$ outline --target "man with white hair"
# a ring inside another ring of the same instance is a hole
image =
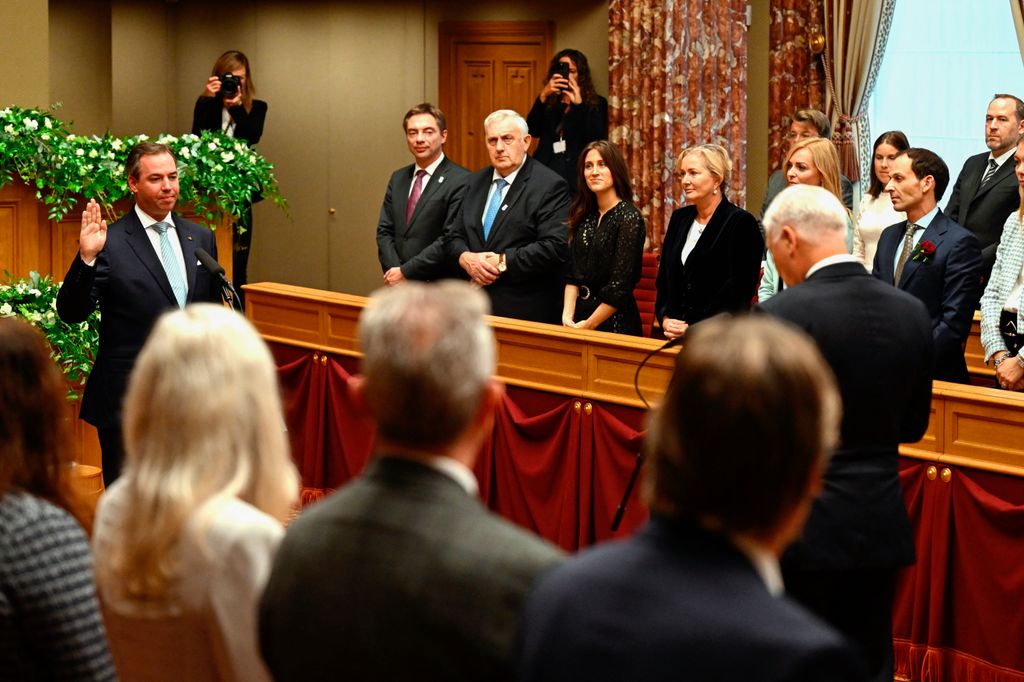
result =
[[[260,606],[261,654],[277,682],[316,679],[391,680],[496,680],[510,678],[512,645],[523,602],[537,575],[563,559],[559,549],[490,513],[476,497],[477,483],[472,469],[485,437],[490,433],[495,408],[503,389],[491,378],[496,366],[494,335],[485,323],[486,297],[463,282],[450,280],[435,284],[411,282],[376,293],[359,319],[363,377],[351,390],[377,423],[376,456],[362,476],[303,514],[291,526],[281,546]]]
[[[486,144],[492,166],[471,175],[450,246],[451,256],[475,284],[484,288],[490,299],[494,315],[560,325],[564,286],[561,275],[563,265],[568,256],[567,237],[567,220],[570,197],[569,189],[561,176],[527,155],[531,139],[527,122],[514,110],[497,110],[484,120]]]
[[[759,309],[798,325],[814,338],[836,377],[844,405],[840,442],[826,472],[822,492],[814,504],[802,537],[783,555],[782,566],[787,592],[854,641],[858,646],[873,680],[893,680],[891,613],[897,569],[914,562],[914,545],[897,472],[899,443],[918,441],[924,434],[929,420],[933,345],[929,313],[920,300],[873,277],[846,249],[846,213],[838,199],[820,187],[799,185],[787,188],[773,201],[764,218],[766,240],[782,278],[793,286],[761,305]]]

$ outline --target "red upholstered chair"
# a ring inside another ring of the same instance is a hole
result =
[[[655,314],[656,289],[655,284],[659,263],[659,254],[645,251],[643,257],[642,275],[634,291],[640,314],[642,328],[644,336],[650,336]]]

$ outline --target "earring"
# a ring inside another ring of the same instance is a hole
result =
[[[717,188],[713,190],[713,194],[717,195],[718,194],[718,190]]]

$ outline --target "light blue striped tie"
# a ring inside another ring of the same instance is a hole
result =
[[[180,308],[184,308],[186,300],[186,286],[166,230],[172,226],[166,222],[162,221],[156,223],[152,226],[159,234],[161,260],[175,297]]]
[[[504,188],[508,183],[505,179],[500,178],[495,181],[496,187],[486,211],[483,222],[483,233],[485,241],[489,236],[490,231],[502,201],[502,192]]]

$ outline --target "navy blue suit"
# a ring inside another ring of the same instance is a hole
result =
[[[935,246],[935,253],[927,263],[908,258],[897,287],[917,297],[925,304],[931,318],[934,347],[934,379],[962,383],[970,383],[964,355],[963,346],[969,333],[976,304],[979,299],[983,261],[978,239],[971,233],[939,210],[922,235],[919,244],[929,241]],[[907,223],[903,222],[885,228],[880,238],[874,262],[873,275],[886,283],[894,284],[894,265],[897,250],[904,239]]]
[[[176,300],[158,255],[133,207],[121,218],[108,227],[105,245],[92,267],[85,265],[78,254],[71,264],[57,297],[57,312],[65,322],[76,323],[85,320],[99,304],[100,311],[99,350],[83,396],[81,418],[100,429],[119,429],[121,422],[121,404],[134,363],[155,321],[163,312],[177,308]],[[216,244],[212,230],[174,215],[173,219],[185,262],[188,302],[216,302],[220,300],[220,287],[211,275],[198,265],[196,250],[202,248],[216,258]],[[120,461],[109,461],[104,451],[104,478],[117,475]]]
[[[470,176],[461,211],[453,229],[451,256],[455,263],[465,251],[505,253],[507,269],[494,283],[484,288],[490,299],[493,315],[560,325],[564,288],[562,271],[568,257],[567,222],[570,195],[568,187],[562,178],[544,165],[527,156],[506,194],[487,238],[483,236],[482,218],[494,171],[490,166]]]
[[[785,596],[773,597],[748,559],[727,540],[697,526],[656,517],[644,528],[627,540],[610,542],[591,549],[541,577],[527,601],[521,625],[518,677],[525,682],[576,680],[619,682],[657,680],[714,680],[718,682],[821,682],[866,679],[854,655],[841,636]]]

